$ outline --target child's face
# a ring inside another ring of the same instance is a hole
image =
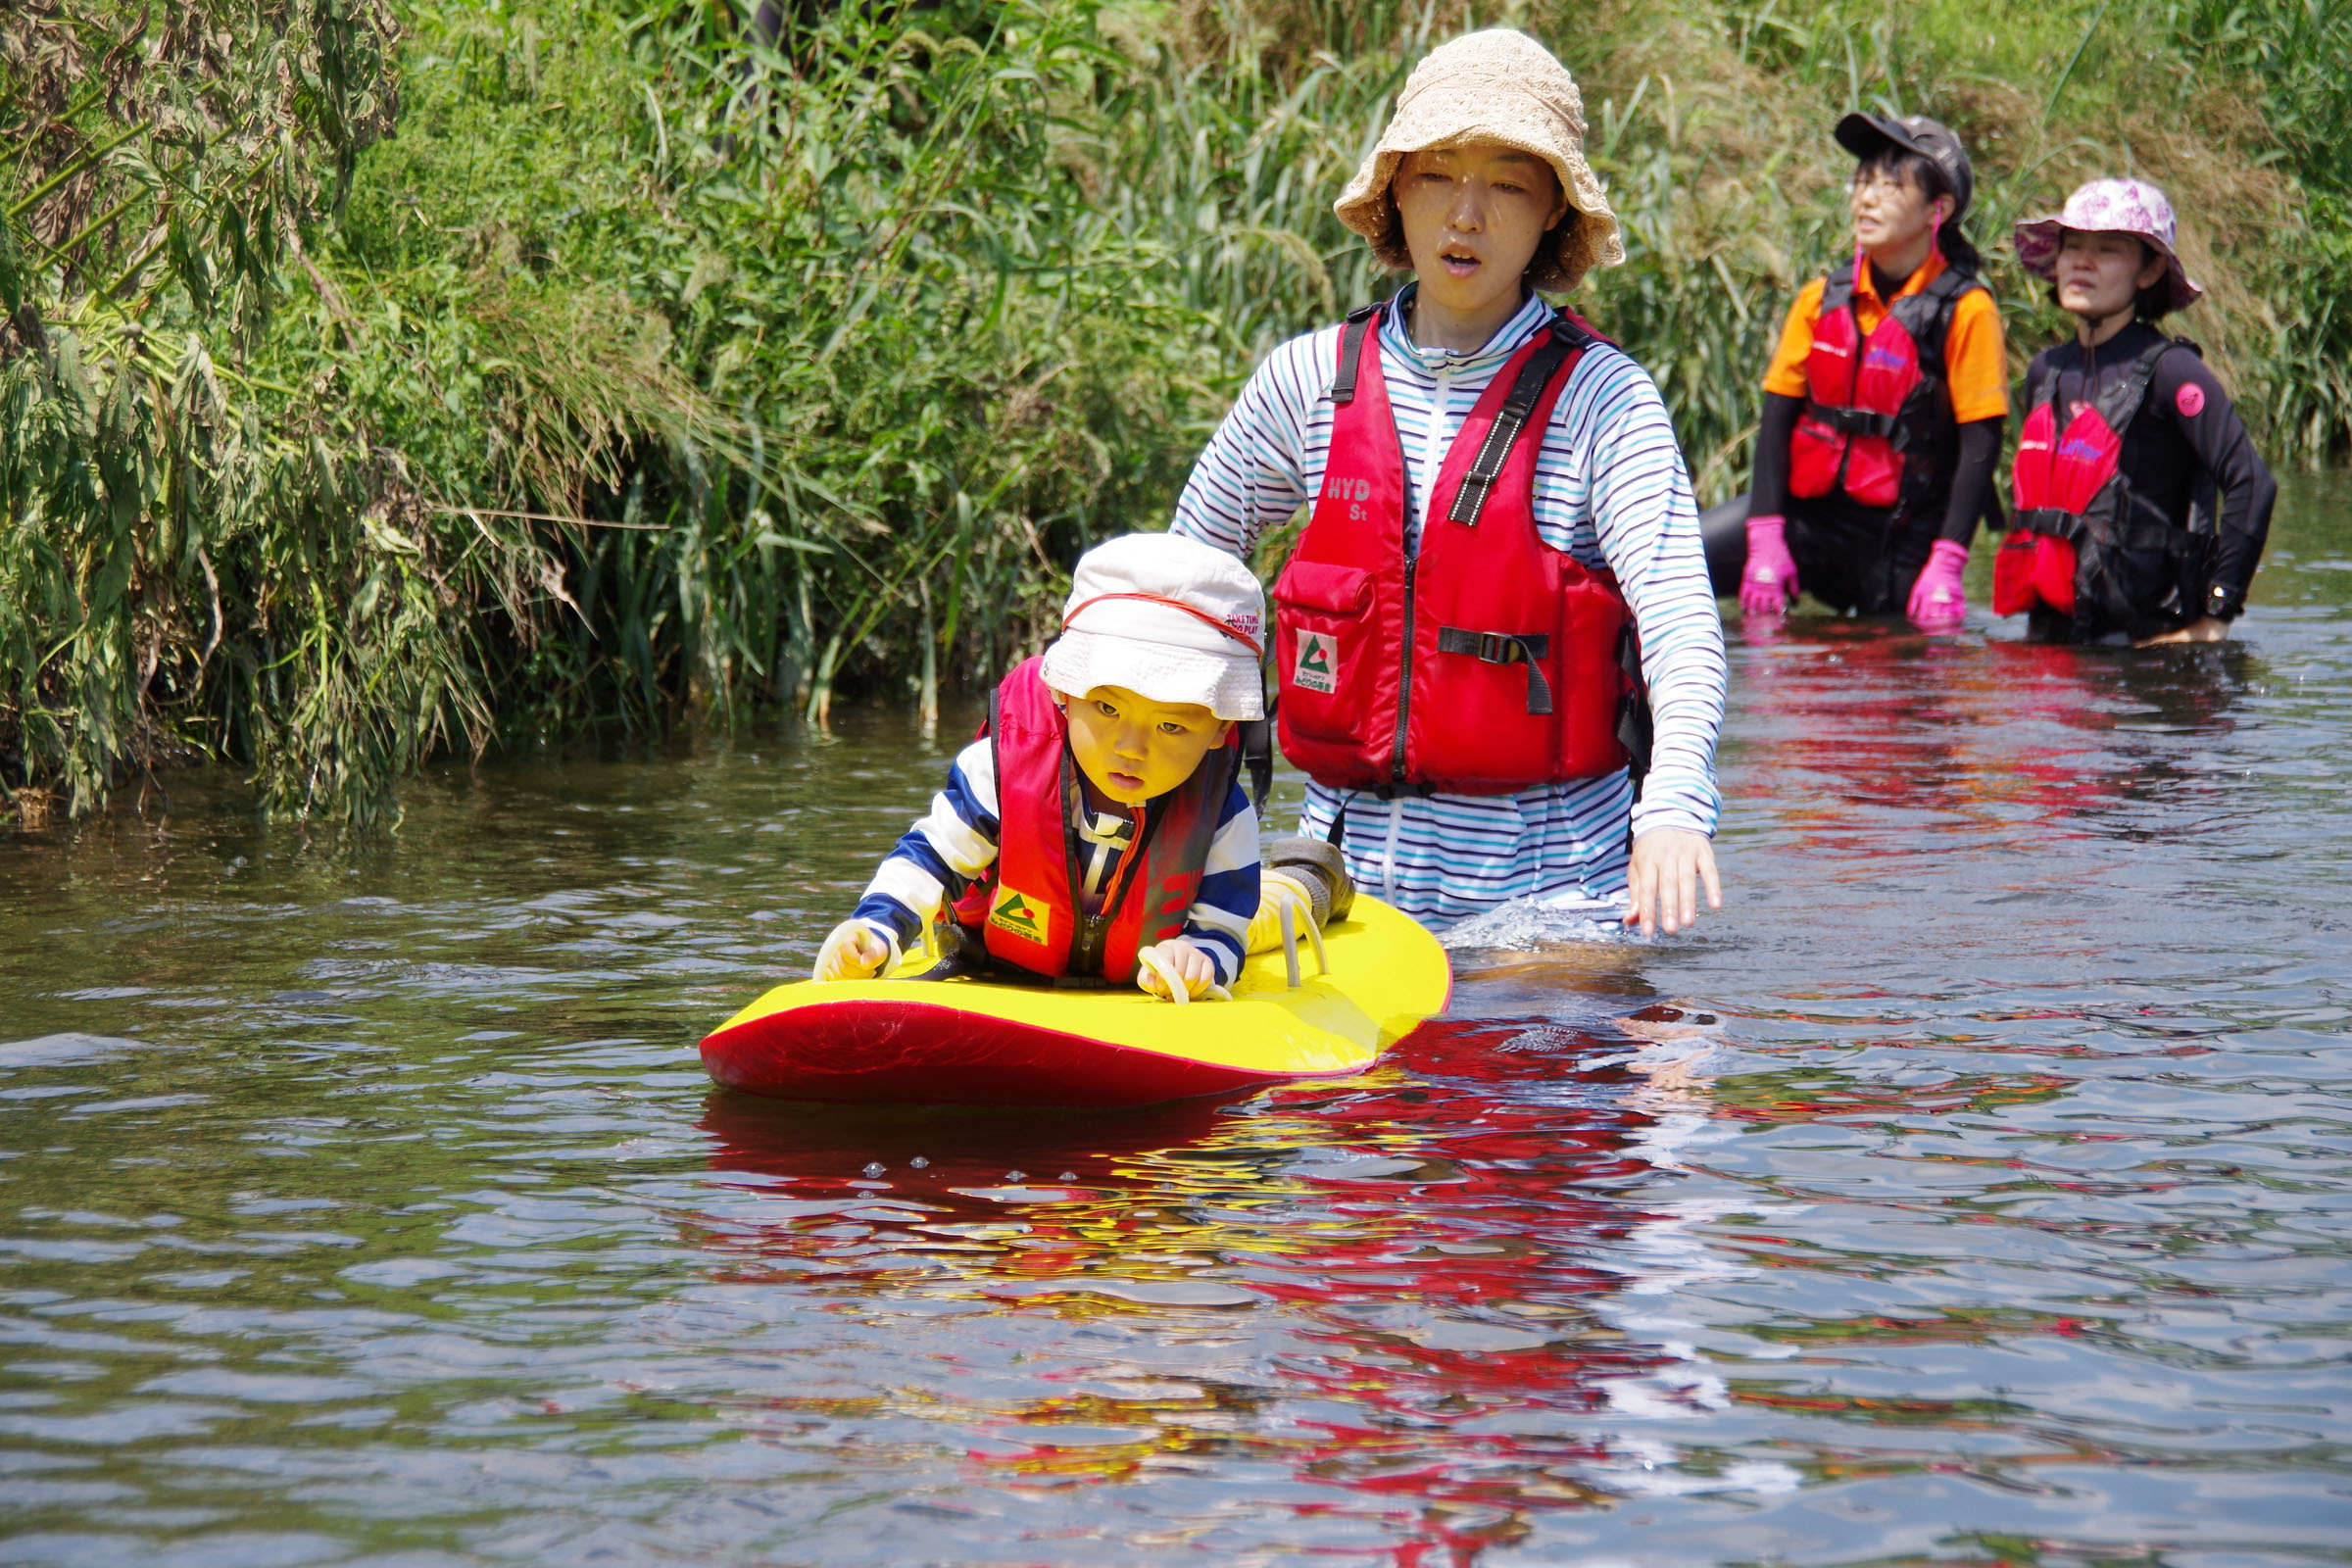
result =
[[[2120,232],[2068,230],[2063,233],[2054,269],[2058,302],[2069,312],[2097,320],[2132,308],[2139,290],[2153,284],[2164,272],[2164,262],[2136,236]]]
[[[1071,749],[1081,771],[1098,790],[1117,804],[1135,806],[1173,789],[1192,776],[1209,751],[1224,744],[1232,726],[1200,705],[1156,703],[1117,686],[1101,686],[1081,698],[1059,693],[1067,716]]]
[[[1476,143],[1408,153],[1399,162],[1391,187],[1422,296],[1459,314],[1472,315],[1505,298],[1516,304],[1527,270],[1544,233],[1566,216],[1568,203],[1551,166],[1539,157],[1494,143]]]

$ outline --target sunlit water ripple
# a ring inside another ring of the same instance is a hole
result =
[[[714,1093],[690,1049],[698,1034],[808,956],[945,765],[890,712],[854,715],[831,744],[766,734],[638,760],[509,760],[420,785],[398,840],[350,852],[253,822],[228,781],[172,777],[173,810],[0,842],[0,1563],[282,1564],[1369,1562],[2248,1565],[2352,1561],[2346,1362],[2352,691],[2352,484],[2299,482],[2241,646],[2127,657],[1800,624],[1778,642],[1737,639],[1723,856],[1732,904],[1687,940],[1516,944],[1459,955],[1455,1008],[1363,1079],[1122,1115],[808,1109]]]

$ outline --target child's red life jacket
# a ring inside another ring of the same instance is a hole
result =
[[[1816,499],[1839,490],[1860,506],[1890,511],[1889,524],[1932,514],[1943,505],[1955,426],[1946,382],[1943,346],[1958,298],[1982,284],[1967,270],[1949,264],[1919,291],[1892,299],[1883,319],[1865,336],[1860,331],[1850,271],[1835,268],[1826,277],[1806,366],[1807,405],[1790,437],[1789,493],[1796,498]]]
[[[1583,352],[1598,339],[1585,322],[1564,310],[1497,371],[1446,453],[1414,555],[1406,553],[1407,473],[1375,339],[1378,305],[1352,312],[1342,333],[1331,395],[1337,407],[1321,489],[1296,550],[1275,587],[1277,720],[1284,755],[1322,785],[1341,788],[1493,795],[1607,773],[1625,766],[1640,742],[1639,659],[1631,613],[1610,573],[1591,570],[1539,538],[1533,509],[1536,464],[1552,409]]]
[[[1192,776],[1168,793],[1146,803],[1133,842],[1106,885],[1100,912],[1089,916],[1080,902],[1070,831],[1083,787],[1067,740],[1067,721],[1040,673],[1042,660],[1033,658],[1014,667],[992,696],[990,717],[979,733],[992,741],[1001,828],[997,860],[954,905],[954,920],[982,942],[990,958],[1044,977],[1098,976],[1115,985],[1133,983],[1138,951],[1180,934],[1198,890],[1223,804],[1234,784],[1239,758],[1235,742],[1205,757]]]
[[[2078,407],[2061,429],[2055,406],[2059,376],[2051,372],[2023,425],[2013,468],[2014,532],[1995,556],[1993,609],[1998,615],[2042,609],[2095,629],[2128,629],[2200,602],[2211,543],[2208,535],[2180,527],[2153,503],[2135,493],[2119,465],[2125,431],[2139,413],[2160,359],[2175,347],[2196,348],[2184,339],[2172,339],[2150,346],[2103,395]]]

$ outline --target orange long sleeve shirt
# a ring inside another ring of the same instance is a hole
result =
[[[1956,423],[2005,416],[2008,413],[2007,372],[2001,323],[1988,292],[1972,288],[1955,303],[1944,345],[1945,373]],[[1762,385],[1765,392],[1800,398],[1807,394],[1805,368],[1820,313],[1825,281],[1817,276],[1803,287],[1790,310]],[[1867,265],[1852,296],[1858,328],[1865,336],[1886,318],[1888,303],[1880,297]],[[1895,297],[1919,293],[1949,265],[1939,251],[1931,251],[1928,261],[1907,279]]]

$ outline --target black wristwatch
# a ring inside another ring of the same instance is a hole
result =
[[[2203,611],[2204,614],[2227,621],[2235,619],[2244,609],[2242,594],[2218,583],[2209,588]]]

